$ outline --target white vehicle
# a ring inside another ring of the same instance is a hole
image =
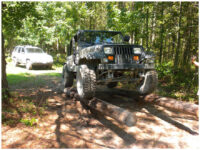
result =
[[[44,52],[41,48],[32,46],[16,46],[13,51],[11,57],[14,64],[16,67],[19,64],[25,65],[28,70],[31,70],[33,66],[47,66],[50,70],[52,67],[53,61],[53,57]]]

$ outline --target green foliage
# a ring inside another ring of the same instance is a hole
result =
[[[156,66],[156,69],[158,73],[159,81],[159,93],[160,95],[169,96],[179,99],[184,100],[197,101],[198,97],[197,98],[198,84],[198,77],[197,70],[187,71],[186,71],[182,69],[174,69],[173,64],[172,62],[166,62],[168,63],[163,63],[159,65]]]
[[[173,66],[171,65],[173,65],[172,61],[170,61],[166,63],[158,64],[156,67],[156,71],[157,69],[159,79],[163,79],[166,80],[166,79],[170,82],[173,76],[172,73],[173,75]]]
[[[37,121],[35,118],[31,118],[33,119],[21,119],[20,122],[25,124],[27,126],[31,126],[31,127],[35,125],[36,125]]]

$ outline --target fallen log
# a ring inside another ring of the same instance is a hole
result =
[[[114,119],[119,122],[124,124],[128,126],[133,126],[135,125],[137,121],[136,117],[134,113],[130,112],[129,111],[122,108],[109,103],[99,99],[95,98],[94,98],[90,100],[86,100],[80,99],[80,98],[76,92],[76,90],[74,89],[65,89],[64,91],[67,96],[71,98],[75,98],[76,100],[80,100],[82,102],[87,106],[92,109],[97,111]]]
[[[199,114],[198,105],[194,104],[188,102],[178,101],[176,99],[164,97],[159,96],[154,94],[149,94],[151,95],[147,95],[142,98],[142,97],[139,98],[145,101],[145,102],[149,102],[154,103],[158,105],[163,106],[167,108],[172,109],[183,112],[199,117]]]
[[[121,95],[127,97],[131,98],[130,97],[137,101],[139,101],[150,102],[167,108],[178,111],[193,115],[199,117],[199,112],[198,105],[192,103],[180,101],[177,100],[172,98],[164,97],[153,94],[145,95],[138,95],[140,94],[133,91],[121,89],[112,89],[112,91],[110,91],[110,95],[111,94]]]
[[[127,126],[131,126],[135,125],[137,121],[136,118],[135,114],[130,112],[129,111],[117,106],[111,104],[102,100],[96,98],[92,98],[94,99],[88,101],[87,105],[93,109],[94,109],[102,113],[103,114],[108,116],[118,121],[118,122],[126,124]]]

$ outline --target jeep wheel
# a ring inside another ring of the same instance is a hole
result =
[[[77,80],[77,90],[80,97],[80,98],[85,99],[90,99],[95,95],[96,85],[96,75],[94,70],[87,67],[89,66],[86,65],[82,65],[78,67],[76,78]]]
[[[107,84],[108,89],[109,88],[113,88],[117,86],[117,82],[111,82]]]
[[[147,94],[151,93],[156,89],[158,80],[158,76],[156,71],[149,71],[147,72],[146,72],[144,80],[143,80],[138,88],[138,92],[141,94]]]
[[[27,60],[26,63],[26,69],[31,70],[32,68],[32,64],[30,60]]]
[[[66,65],[64,70],[64,67],[63,70],[63,76],[64,86],[65,88],[70,87],[72,87],[74,79],[74,77],[73,73],[68,70]]]

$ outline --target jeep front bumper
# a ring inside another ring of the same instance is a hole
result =
[[[99,70],[134,70],[138,69],[136,70],[140,69],[138,70],[143,69],[155,69],[155,68],[154,64],[99,64],[98,67]]]

